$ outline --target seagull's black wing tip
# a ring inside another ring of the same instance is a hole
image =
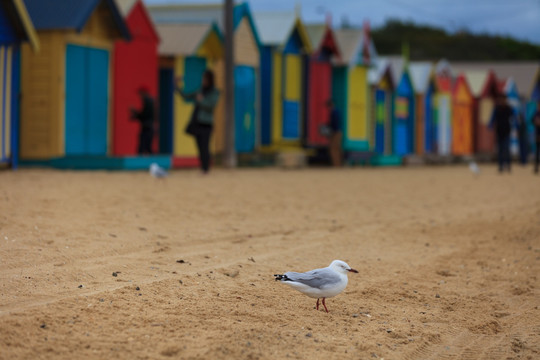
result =
[[[286,275],[278,274],[274,274],[275,280],[278,281],[283,281],[281,280],[285,281],[289,280],[287,276]]]

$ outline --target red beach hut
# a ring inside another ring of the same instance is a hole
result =
[[[320,126],[327,123],[329,118],[329,110],[326,103],[332,96],[332,59],[340,59],[340,55],[335,38],[334,33],[329,24],[311,24],[305,26],[308,35],[314,48],[314,52],[308,60],[308,74],[306,82],[308,96],[306,99],[307,104],[306,123],[307,144],[310,146],[326,146],[328,142],[327,138],[321,135],[319,131]]]
[[[158,71],[158,50],[159,38],[156,30],[142,0],[116,0],[121,12],[124,17],[132,37],[131,41],[120,40],[115,43],[114,50],[114,70],[113,137],[113,154],[121,156],[137,154],[138,135],[140,124],[130,119],[130,107],[140,108],[140,99],[137,92],[142,87],[147,88],[152,97],[157,101]],[[156,136],[152,148],[157,152],[158,145]]]

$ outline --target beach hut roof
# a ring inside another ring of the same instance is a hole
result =
[[[115,0],[118,8],[121,14],[125,17],[127,17],[130,13],[134,6],[139,0]]]
[[[393,74],[392,76],[392,71],[389,60],[385,58],[378,58],[372,63],[372,67],[368,71],[368,81],[370,85],[375,85],[379,83],[387,72],[390,76],[390,81],[392,82],[392,86],[395,86],[394,79]]]
[[[219,3],[213,4],[160,4],[148,6],[151,17],[156,24],[189,23],[201,24],[202,23],[215,23],[222,33],[224,33],[224,27],[223,4]],[[233,24],[235,31],[244,17],[247,19],[258,47],[261,45],[260,35],[248,3],[245,2],[240,4],[235,5],[233,11]]]
[[[176,23],[174,24],[161,24],[157,25],[157,30],[161,39],[161,42],[158,49],[159,55],[170,56],[180,55],[187,56],[196,54],[201,46],[214,30],[221,42],[223,40],[221,32],[215,23],[184,23],[182,24]],[[182,36],[178,36],[178,34],[182,34]]]
[[[28,40],[34,51],[39,50],[39,40],[35,31],[35,29],[26,7],[22,0],[9,0],[0,2],[0,6],[2,6],[16,32],[17,36],[21,39]]]
[[[28,11],[37,30],[72,29],[80,32],[83,28],[96,8],[101,2],[101,0],[72,0],[68,1],[62,0],[25,0]],[[124,38],[129,39],[130,37],[129,31],[121,13],[115,1],[113,0],[103,0],[110,10],[112,15],[112,18],[119,32]]]
[[[275,46],[285,46],[296,28],[300,37],[307,52],[311,53],[312,44],[304,24],[296,14],[292,12],[266,12],[254,14],[255,23],[258,29],[262,45]]]
[[[396,87],[400,82],[405,65],[405,62],[402,56],[398,55],[393,55],[395,56],[389,56],[379,57],[378,59],[380,60],[387,61],[391,70],[392,80]]]
[[[330,45],[330,50],[333,54],[339,58],[341,55],[334,32],[327,24],[321,23],[319,24],[306,24],[305,28],[311,44],[313,48],[313,52],[316,54],[320,53],[326,46],[327,49]]]
[[[512,77],[521,95],[526,97],[530,95],[533,89],[535,77],[540,68],[540,62],[515,61],[517,62],[453,62],[452,65],[454,72],[478,70],[482,71],[493,70],[495,74],[498,78],[507,78]]]
[[[414,89],[417,94],[422,94],[426,93],[432,80],[433,70],[433,64],[429,62],[411,62],[409,66],[409,72],[411,77],[411,81]]]
[[[115,0],[119,10],[123,17],[127,20],[138,3],[143,15],[144,21],[151,37],[155,41],[159,43],[160,39],[154,24],[147,9],[142,0]],[[131,34],[134,36],[137,34]]]
[[[340,50],[343,63],[351,66],[359,64],[364,64],[364,57],[366,56],[370,59],[370,63],[374,61],[377,57],[377,53],[372,38],[367,39],[365,30],[356,28],[348,28],[344,29],[340,29],[335,31],[337,43]],[[367,40],[370,43],[366,44]],[[366,50],[368,53],[364,54]]]

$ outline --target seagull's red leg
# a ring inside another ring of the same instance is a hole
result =
[[[326,306],[325,302],[325,298],[323,296],[322,303],[327,313],[329,312]]]
[[[319,298],[317,298],[316,306],[316,310],[320,309],[319,308]]]

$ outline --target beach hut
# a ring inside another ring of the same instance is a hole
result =
[[[474,151],[474,98],[466,77],[463,73],[456,78],[453,90],[452,105],[452,155],[472,155]]]
[[[301,148],[303,135],[303,127],[301,122],[305,109],[303,109],[305,93],[303,86],[305,74],[304,69],[304,58],[311,53],[311,44],[305,27],[301,20],[293,13],[256,13],[255,22],[259,32],[261,43],[261,122],[260,141],[263,148],[273,150],[281,150],[289,148]]]
[[[173,155],[172,167],[194,167],[199,165],[195,141],[192,137],[184,132],[189,122],[193,109],[193,103],[185,101],[175,93],[175,79],[183,78],[185,92],[192,92],[198,90],[201,85],[202,75],[207,68],[214,70],[216,74],[216,85],[218,89],[223,90],[223,38],[221,32],[215,23],[180,23],[176,24],[161,24],[156,26],[161,42],[158,49],[160,57],[159,64],[159,119],[160,127],[159,134],[160,152]],[[223,97],[221,97],[215,112],[215,127],[223,127]],[[216,139],[212,145],[212,153],[216,154]],[[213,139],[220,138],[220,132],[216,131]]]
[[[368,69],[372,62],[377,56],[375,48],[368,29],[364,26],[364,29],[340,29],[336,31],[338,46],[341,51],[342,61],[334,66],[333,73],[333,95],[337,108],[341,110],[344,126],[343,146],[346,151],[366,152],[370,150],[369,139],[370,135],[369,108],[369,99]]]
[[[395,85],[394,79],[392,73],[392,67],[390,61],[386,58],[379,57],[368,73],[369,82],[371,89],[371,99],[370,101],[372,110],[370,119],[371,123],[371,135],[370,140],[371,148],[376,154],[383,155],[388,155],[392,153],[392,130],[393,108],[393,100]]]
[[[443,59],[436,64],[435,71],[435,84],[434,107],[434,117],[436,126],[436,130],[434,134],[434,138],[436,154],[440,156],[448,156],[451,154],[452,136],[452,130],[451,121],[452,117],[451,113],[452,105],[452,98],[453,78],[451,68],[449,62]]]
[[[235,123],[235,148],[238,153],[252,153],[257,146],[257,135],[260,116],[259,106],[260,72],[260,41],[258,32],[248,3],[236,4],[233,10],[234,42],[234,73],[235,111],[234,115]],[[152,18],[158,24],[201,23],[215,22],[222,33],[224,32],[223,19],[223,4],[183,5],[170,5],[155,5],[149,7]],[[215,123],[214,136],[214,148],[215,152],[222,152],[224,145],[224,121]]]
[[[305,107],[305,142],[307,146],[313,147],[328,146],[328,139],[320,133],[319,129],[323,125],[328,123],[329,119],[329,110],[327,105],[327,101],[332,98],[332,61],[340,61],[340,54],[333,30],[328,24],[307,24],[305,27],[311,43],[313,47],[313,52],[307,59],[307,75],[305,80],[306,95],[305,99],[306,103]]]
[[[404,66],[396,91],[394,110],[393,145],[394,153],[401,156],[410,155],[414,153],[415,149],[415,93],[409,71],[408,67]]]
[[[21,114],[21,131],[20,142],[21,158],[41,160],[61,157],[102,156],[109,154],[110,124],[109,118],[110,110],[111,72],[112,68],[111,55],[115,41],[121,38],[129,39],[130,34],[114,0],[65,1],[61,0],[25,0],[27,9],[38,33],[41,49],[40,53],[33,53],[27,45],[22,47],[21,70],[22,99]]]
[[[33,51],[39,50],[39,41],[32,23],[22,0],[10,0],[0,2],[0,164],[9,164],[12,168],[16,168],[18,161],[19,122],[20,68],[20,46],[23,41],[28,41]]]
[[[431,154],[435,153],[436,132],[437,131],[434,114],[434,101],[435,85],[433,64],[429,62],[411,62],[409,68],[412,83],[415,93],[415,114],[416,147],[415,151],[417,155]]]
[[[495,98],[498,92],[505,93],[500,87],[494,71],[487,69],[470,69],[458,64],[452,68],[457,73],[463,73],[465,76],[474,100],[473,114],[474,118],[473,129],[473,133],[474,153],[482,155],[492,155],[495,150],[495,142],[493,130],[490,125],[491,120],[495,104]]]
[[[113,107],[112,151],[113,155],[135,155],[137,151],[139,123],[131,119],[130,108],[141,108],[140,99],[137,90],[143,87],[149,90],[151,96],[156,100],[158,81],[158,55],[157,50],[159,41],[159,37],[142,0],[116,0],[122,14],[132,36],[130,41],[120,40],[115,42],[113,58],[114,75],[113,88]],[[157,151],[157,141],[153,142],[154,153]]]

